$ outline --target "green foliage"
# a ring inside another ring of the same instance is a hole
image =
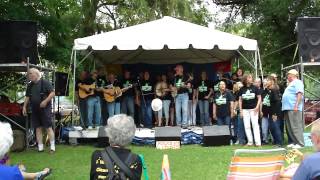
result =
[[[168,154],[171,174],[172,179],[182,180],[183,179],[204,179],[217,180],[226,179],[228,169],[234,150],[243,147],[239,146],[206,147],[205,147],[197,145],[184,145],[180,150],[158,150],[151,146],[129,146],[134,153],[143,154],[147,167],[150,180],[159,179],[161,172],[162,159],[164,154]],[[75,147],[63,145],[58,145],[56,153],[52,155],[46,152],[42,153],[39,153],[34,150],[30,150],[20,153],[11,153],[10,156],[12,164],[23,163],[27,168],[27,172],[36,172],[45,167],[49,167],[53,169],[52,174],[46,179],[50,180],[59,179],[78,180],[89,179],[91,154],[96,148],[89,146],[79,146]],[[301,151],[310,153],[313,151],[312,148],[305,148]],[[273,148],[270,146],[264,146],[264,149]],[[254,146],[252,149],[256,149]]]
[[[230,32],[240,32],[240,34],[258,40],[261,56],[262,54],[263,66],[265,72],[276,72],[280,73],[280,64],[289,65],[297,61],[297,59],[293,59],[296,45],[290,45],[297,42],[297,36],[295,30],[295,25],[298,17],[305,16],[319,16],[320,8],[320,3],[316,1],[303,0],[299,1],[293,0],[264,0],[260,1],[242,0],[238,1],[228,1],[228,4],[223,4],[227,9],[235,11],[234,9],[241,12],[242,18],[240,22],[236,20],[236,17],[232,17],[235,13],[230,14],[232,20],[223,25]]]

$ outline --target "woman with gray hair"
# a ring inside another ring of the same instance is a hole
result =
[[[43,179],[51,173],[51,170],[48,168],[42,169],[44,170],[36,173],[29,173],[25,172],[25,168],[23,165],[15,166],[10,166],[8,165],[9,159],[8,153],[13,143],[13,133],[11,127],[9,123],[5,123],[0,121],[0,179],[11,180],[24,180],[22,179],[38,180]]]
[[[134,154],[130,150],[125,148],[128,144],[130,144],[135,134],[136,129],[133,118],[124,114],[118,114],[120,115],[115,115],[109,118],[107,123],[106,132],[109,139],[110,146],[103,150],[97,150],[92,154],[91,163],[90,180],[102,179],[140,179],[142,171],[142,165],[141,160],[138,155]]]

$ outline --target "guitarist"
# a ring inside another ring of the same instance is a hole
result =
[[[91,76],[85,80],[83,84],[92,86],[94,88],[86,89],[86,92],[90,94],[87,98],[87,107],[88,129],[91,129],[96,126],[100,126],[101,114],[100,98],[98,94],[96,89],[97,79],[98,74],[97,71],[93,71],[91,74]],[[82,86],[78,87],[81,88],[81,87]],[[94,123],[93,121],[94,119]]]
[[[119,98],[116,98],[117,97],[117,93],[119,93],[120,92],[115,92],[115,88],[118,87],[120,87],[120,82],[116,79],[114,74],[109,72],[108,79],[106,86],[106,90],[107,89],[111,90],[108,94],[115,97],[115,99],[113,102],[107,102],[107,106],[109,117],[109,118],[115,115],[120,114],[120,102]]]
[[[176,121],[176,123],[178,126],[182,126],[182,128],[187,128],[188,124],[187,125],[188,113],[188,102],[189,98],[188,93],[188,89],[192,87],[191,86],[190,82],[186,82],[188,81],[188,77],[184,75],[184,70],[182,65],[177,65],[175,68],[174,88],[178,89],[177,90],[177,95],[175,98]]]
[[[79,78],[76,82],[75,91],[76,97],[76,101],[79,108],[80,114],[80,118],[82,125],[86,127],[87,125],[87,103],[86,98],[81,98],[79,95],[79,85],[84,84],[85,80],[87,79],[88,73],[89,72],[83,71],[80,74]]]

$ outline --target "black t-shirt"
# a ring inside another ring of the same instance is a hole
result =
[[[135,82],[131,79],[124,79],[120,82],[121,88],[126,88],[133,85],[134,83]],[[135,93],[134,88],[131,88],[129,89],[124,92],[123,91],[122,97],[128,97],[126,96],[133,97],[135,96]]]
[[[279,90],[277,89],[272,89],[271,92],[270,100],[271,104],[271,115],[278,115],[276,116],[280,117],[282,113],[281,108],[281,94]]]
[[[40,108],[40,104],[43,100],[47,98],[50,93],[54,91],[53,87],[49,81],[42,79],[37,82],[36,83],[32,82],[29,83],[27,87],[26,93],[26,97],[29,97],[30,99],[31,107],[34,108]],[[50,101],[47,105],[47,107],[51,107],[51,103]]]
[[[154,83],[152,81],[148,80],[143,80],[139,83],[141,83],[141,90],[143,95],[145,99],[146,100],[150,100],[154,99]]]
[[[242,109],[252,109],[256,108],[258,98],[256,97],[259,95],[261,95],[259,90],[253,85],[252,85],[248,87],[245,86],[240,89],[239,96],[241,96],[242,100]]]
[[[103,76],[98,76],[97,79],[96,83],[97,81],[97,88],[105,88],[106,84],[107,86],[107,81],[105,77]],[[98,95],[103,98],[103,92],[97,92]]]
[[[174,87],[178,88],[178,89],[177,93],[179,94],[188,93],[188,88],[184,87],[182,87],[180,86],[187,85],[188,78],[186,76],[182,76],[178,75],[176,76],[175,76],[173,84],[174,82]]]
[[[109,81],[107,81],[104,87],[106,89],[111,89],[115,87],[120,87],[120,82],[116,80],[112,83]],[[121,99],[117,98],[116,97],[115,102],[119,102],[120,100]]]
[[[216,106],[216,113],[217,117],[223,117],[230,116],[230,102],[232,102],[234,101],[234,97],[232,93],[228,90],[226,90],[223,94],[219,91],[215,93],[214,98],[214,102]]]
[[[91,159],[91,165],[90,176],[90,180],[108,179],[108,171],[105,163],[112,163],[110,162],[104,162],[104,161],[102,157],[101,152],[100,150],[97,150],[93,152]],[[140,158],[136,158],[138,159],[134,162],[127,165],[127,166],[141,178],[142,170],[142,164]],[[116,148],[113,147],[112,149],[119,158],[123,162],[127,160],[128,157],[131,152],[128,149]],[[112,162],[114,166],[115,172],[115,173],[119,172],[120,168]]]
[[[198,99],[200,100],[204,100],[204,97],[208,95],[209,95],[210,91],[210,90],[212,87],[212,85],[209,80],[202,80],[198,82],[196,86],[196,89],[198,89]]]
[[[271,94],[271,90],[267,89],[265,89],[262,94],[262,111],[264,116],[267,117],[269,116],[271,108],[271,103],[270,98]]]

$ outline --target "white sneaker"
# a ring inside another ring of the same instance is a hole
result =
[[[88,126],[88,130],[92,130],[94,128],[92,126]]]
[[[55,145],[50,145],[50,149],[51,151],[55,151]]]
[[[296,149],[304,148],[298,144],[295,145],[291,148]]]
[[[286,146],[288,147],[286,148],[291,148],[296,145],[294,144],[290,144]]]
[[[44,150],[44,145],[42,144],[38,144],[38,152],[43,152]]]

